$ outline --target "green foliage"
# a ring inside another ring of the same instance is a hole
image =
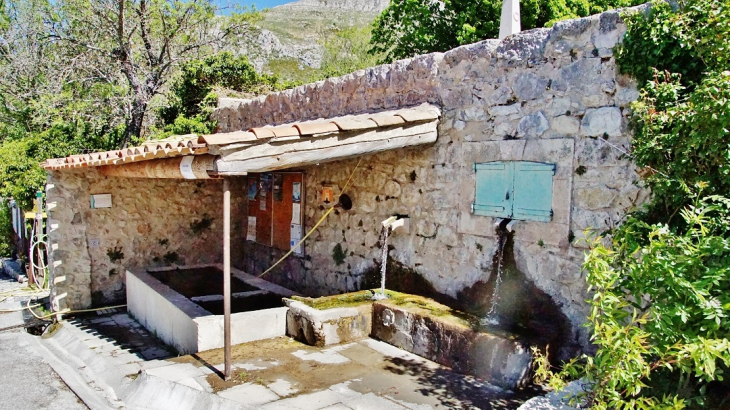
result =
[[[17,137],[9,137],[0,144],[0,196],[13,198],[17,200],[22,209],[31,209],[36,190],[45,191],[46,171],[38,165],[47,158],[61,157],[82,152],[87,149],[103,149],[111,146],[122,133],[121,127],[115,130],[95,129],[89,124],[82,122],[76,123],[58,122],[45,131],[30,133],[22,133]]]
[[[459,46],[498,36],[501,16],[502,0],[447,0],[443,1],[417,0],[391,0],[390,4],[376,20],[372,36],[372,52],[382,54],[382,61],[386,62],[432,52],[443,52]],[[614,8],[641,4],[644,0],[522,0],[521,5],[521,21],[523,30],[548,26],[559,20],[586,16]]]
[[[155,138],[193,133],[198,134],[208,134],[214,132],[215,124],[209,118],[217,103],[218,93],[221,89],[239,94],[236,96],[254,96],[282,89],[288,85],[278,81],[277,77],[257,73],[245,56],[236,56],[228,52],[222,52],[202,59],[190,61],[181,65],[180,70],[173,81],[168,94],[169,105],[159,110],[163,131],[156,131]]]
[[[322,42],[323,48],[323,57],[320,69],[321,77],[326,78],[335,77],[351,73],[364,68],[375,66],[383,56],[368,53],[370,46],[370,41],[372,34],[372,27],[368,26],[362,27],[353,26],[340,29],[336,28],[327,34]]]
[[[568,363],[559,374],[552,373],[540,355],[538,375],[549,380],[552,387],[561,387],[568,378],[582,378],[591,387],[583,399],[593,409],[648,409],[721,408],[722,395],[730,390],[726,374],[730,365],[730,209],[730,138],[730,77],[728,53],[730,38],[730,0],[686,0],[676,11],[662,3],[655,4],[649,13],[624,17],[629,29],[616,53],[621,71],[639,80],[641,97],[634,105],[632,154],[638,165],[651,168],[654,173],[647,181],[654,195],[652,201],[645,210],[635,212],[614,232],[609,246],[606,238],[593,240],[584,265],[592,294],[589,323],[597,353]]]
[[[108,248],[106,253],[111,263],[117,263],[123,260],[125,256],[123,252],[123,247],[116,247],[116,246],[112,248]]]
[[[338,266],[344,263],[346,259],[348,252],[348,250],[343,248],[341,244],[337,243],[333,248],[332,252],[332,256],[333,260],[337,266]]]
[[[595,409],[677,409],[687,407],[712,408],[704,395],[709,382],[722,382],[730,364],[730,321],[726,319],[730,313],[730,241],[730,199],[712,196],[694,203],[680,212],[687,228],[683,233],[674,233],[664,224],[650,225],[634,218],[619,229],[611,246],[605,246],[599,238],[593,241],[585,262],[589,286],[593,293],[589,325],[593,332],[593,341],[598,347],[596,355],[569,363],[559,375],[549,374],[543,362],[538,374],[549,377],[553,387],[560,387],[567,378],[581,376],[591,388],[584,399]]]
[[[699,184],[707,185],[706,193],[730,196],[730,155],[728,151],[728,139],[730,132],[730,66],[730,3],[726,0],[690,0],[683,3],[679,11],[674,11],[668,6],[660,3],[654,6],[647,16],[641,14],[627,17],[628,32],[621,47],[617,51],[617,58],[621,71],[638,79],[641,87],[641,98],[633,107],[633,155],[638,165],[659,170],[647,181],[656,197],[648,215],[658,221],[668,214],[672,215],[688,203],[689,188]]]
[[[197,219],[190,223],[190,230],[193,235],[199,235],[212,227],[214,219],[207,214],[205,214],[199,219]]]
[[[209,93],[218,87],[256,95],[279,89],[280,85],[275,77],[258,74],[245,56],[235,56],[229,52],[223,52],[198,60],[189,61],[181,65],[179,73],[174,80],[169,92],[170,105],[159,112],[165,124],[173,124],[179,116],[193,118],[202,113],[205,114],[211,100]]]
[[[14,247],[14,233],[12,227],[12,218],[10,209],[5,201],[0,201],[0,257],[10,257]]]

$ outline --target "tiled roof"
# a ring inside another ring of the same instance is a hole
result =
[[[192,134],[172,137],[161,140],[151,140],[140,146],[119,150],[70,156],[65,158],[50,159],[41,164],[45,169],[54,170],[69,168],[117,165],[153,159],[190,155],[198,155],[208,153],[210,146],[225,146],[233,144],[242,144],[240,149],[245,150],[246,145],[273,142],[283,142],[327,134],[363,131],[380,128],[393,127],[415,123],[437,120],[441,111],[433,105],[424,104],[417,107],[372,114],[353,115],[321,120],[301,122],[283,125],[252,128],[247,131],[242,131],[199,136]]]
[[[55,170],[67,168],[89,167],[107,165],[116,165],[153,159],[189,155],[199,155],[209,152],[206,144],[198,142],[199,138],[195,133],[158,140],[151,140],[139,146],[118,150],[68,156],[64,158],[50,159],[41,164],[44,169]]]

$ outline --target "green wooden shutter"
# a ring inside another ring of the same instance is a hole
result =
[[[550,222],[552,218],[552,179],[555,172],[555,165],[551,164],[534,162],[514,162],[514,199],[512,215],[513,219],[526,220],[531,220],[545,222]]]
[[[476,189],[475,202],[473,205],[473,213],[477,215],[506,218],[510,217],[512,210],[513,192],[513,167],[511,163],[505,162],[492,162],[488,163],[481,163],[475,164],[476,178]]]

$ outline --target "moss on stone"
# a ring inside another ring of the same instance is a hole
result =
[[[405,308],[416,309],[433,316],[439,317],[447,321],[461,325],[471,327],[478,323],[478,319],[471,315],[450,308],[429,298],[390,290],[386,290],[387,299],[387,303],[396,305]],[[301,302],[313,308],[320,310],[349,307],[354,307],[374,303],[373,296],[381,291],[378,289],[377,289],[313,298],[296,296],[292,296],[291,299]]]

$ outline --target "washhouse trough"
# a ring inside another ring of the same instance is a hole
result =
[[[612,50],[627,30],[617,10],[540,29],[396,62],[249,100],[221,99],[211,118],[218,123],[215,134],[177,136],[125,149],[46,160],[53,311],[58,313],[125,302],[131,315],[183,354],[284,334],[320,347],[370,336],[509,388],[525,382],[531,363],[530,346],[549,347],[550,360],[568,359],[592,348],[587,328],[582,327],[589,310],[582,263],[587,229],[600,232],[614,227],[625,213],[649,197],[635,166],[624,153],[632,140],[627,125],[630,104],[639,97],[635,81],[618,73]]]

